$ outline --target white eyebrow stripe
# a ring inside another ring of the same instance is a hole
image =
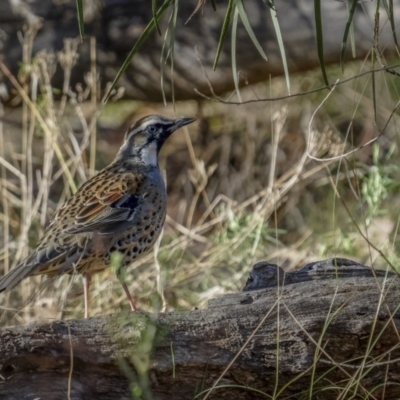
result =
[[[168,122],[160,120],[161,119],[151,119],[147,121],[146,121],[139,126],[137,128],[130,132],[127,138],[127,140],[130,140],[132,136],[133,136],[137,133],[146,129],[149,125],[156,124],[161,124],[168,125]]]

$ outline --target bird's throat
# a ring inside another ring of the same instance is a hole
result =
[[[141,149],[140,153],[140,157],[143,163],[149,165],[153,165],[157,166],[158,164],[158,154],[157,143],[154,141],[149,144]]]

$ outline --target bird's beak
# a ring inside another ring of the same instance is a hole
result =
[[[169,129],[169,130],[171,133],[178,129],[195,121],[197,119],[193,118],[179,118],[181,119],[176,119],[173,124]]]

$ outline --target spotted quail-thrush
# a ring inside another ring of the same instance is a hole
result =
[[[157,115],[151,115],[138,120],[126,133],[123,145],[111,164],[81,186],[79,190],[58,210],[37,247],[24,261],[8,273],[0,282],[0,292],[12,290],[21,280],[29,276],[43,274],[51,276],[66,274],[79,273],[83,275],[85,307],[85,318],[88,318],[89,288],[92,275],[109,267],[113,252],[120,252],[120,262],[117,275],[128,298],[132,311],[137,310],[124,279],[124,270],[130,263],[150,250],[161,233],[166,214],[167,198],[165,186],[158,165],[158,153],[169,136],[176,130],[193,122],[193,118],[172,119]]]

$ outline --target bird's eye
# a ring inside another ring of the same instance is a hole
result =
[[[153,134],[157,132],[157,127],[153,125],[149,125],[147,128],[148,132]]]

